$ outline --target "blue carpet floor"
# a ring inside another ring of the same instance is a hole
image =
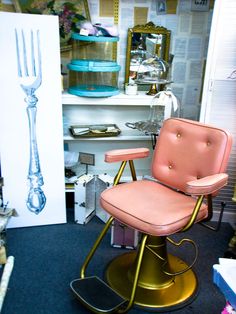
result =
[[[8,255],[15,256],[15,263],[1,314],[84,314],[91,313],[82,307],[72,294],[69,287],[70,281],[79,277],[80,268],[84,259],[104,224],[96,216],[85,226],[74,223],[70,212],[68,222],[64,224],[46,226],[10,229],[7,230],[7,243]],[[200,284],[199,294],[192,303],[184,308],[175,311],[174,313],[219,314],[225,305],[225,298],[213,283],[212,276],[212,265],[218,262],[218,258],[223,256],[228,246],[229,241],[233,234],[233,230],[229,224],[223,223],[219,231],[215,233],[197,224],[183,236],[189,236],[199,244],[199,257],[194,269],[198,276]],[[110,247],[110,235],[108,233],[88,268],[88,274],[103,275],[104,266],[114,257],[125,250]],[[148,313],[143,310],[135,308],[128,313],[133,314]],[[183,254],[188,256],[192,253],[187,248],[183,250]]]

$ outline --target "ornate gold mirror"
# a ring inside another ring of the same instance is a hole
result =
[[[144,73],[150,64],[154,60],[154,56],[167,63],[169,62],[169,58],[170,40],[171,34],[170,30],[160,26],[156,26],[152,21],[144,25],[138,25],[128,29],[127,47],[126,60],[125,83],[131,83],[129,82],[140,84],[140,80],[136,77],[138,72],[142,72],[141,65],[145,65],[143,71]],[[152,84],[151,79],[146,80],[146,84]],[[145,80],[143,80],[143,81],[145,85]]]

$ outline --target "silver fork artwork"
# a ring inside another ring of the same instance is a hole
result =
[[[30,155],[28,173],[28,178],[30,186],[26,203],[29,210],[38,215],[43,209],[46,203],[46,196],[41,188],[44,184],[43,177],[41,172],[37,141],[36,132],[36,127],[37,105],[38,99],[35,95],[36,90],[40,87],[42,80],[41,55],[39,30],[34,31],[30,30],[30,45],[27,45],[26,39],[28,38],[25,34],[24,30],[19,30],[15,29],[16,48],[18,75],[20,85],[26,95],[25,101],[27,105],[26,111],[27,111],[29,126],[30,150]]]

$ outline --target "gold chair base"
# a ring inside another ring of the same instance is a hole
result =
[[[148,309],[157,311],[160,310],[166,310],[180,308],[191,302],[196,295],[198,285],[196,276],[192,270],[188,270],[187,272],[177,276],[170,277],[170,281],[167,285],[160,284],[160,286],[153,286],[153,284],[147,285],[138,284],[134,304]],[[111,287],[124,298],[129,299],[132,286],[132,277],[129,270],[132,269],[135,262],[136,252],[129,252],[115,258],[108,266],[106,272],[106,280]],[[177,272],[187,267],[186,263],[177,257],[168,254],[169,265],[172,272]]]

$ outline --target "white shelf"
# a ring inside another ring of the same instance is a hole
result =
[[[85,138],[81,137],[79,138],[75,138],[69,135],[65,136],[64,137],[64,141],[68,142],[69,141],[149,141],[151,140],[151,136],[147,135],[121,135],[114,137],[93,137]]]
[[[121,134],[117,135],[119,136],[99,137],[73,137],[72,135],[68,134],[69,135],[64,135],[64,141],[110,141],[150,141],[151,139],[151,135],[146,135],[142,132],[135,129],[129,129],[127,126],[127,129],[121,129]]]
[[[152,100],[154,96],[152,96],[146,95],[146,92],[138,92],[138,95],[128,95],[124,94],[121,90],[120,94],[114,96],[102,98],[100,98],[82,97],[73,95],[66,92],[63,92],[62,97],[62,104],[65,105],[105,105],[111,106],[115,105],[124,106],[150,106]]]
[[[140,90],[137,95],[126,95],[121,90],[120,94],[110,97],[100,98],[82,97],[73,95],[66,92],[62,92],[62,103],[65,107],[66,105],[79,106],[83,106],[92,105],[101,107],[104,106],[122,106],[149,107],[151,104],[154,96],[146,95],[146,92]],[[171,114],[171,104],[164,106],[160,106],[165,108],[164,111],[164,119],[170,118]]]

